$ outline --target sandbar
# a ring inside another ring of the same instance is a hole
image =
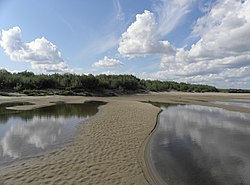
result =
[[[78,103],[90,100],[105,101],[108,103],[100,107],[100,111],[93,117],[78,126],[78,131],[72,142],[60,148],[46,153],[42,156],[23,161],[8,167],[0,168],[0,184],[73,184],[91,184],[95,185],[100,184],[155,184],[153,175],[148,167],[145,155],[146,151],[147,141],[156,124],[157,116],[161,109],[145,102],[162,102],[171,103],[194,104],[223,108],[234,111],[246,112],[250,112],[250,108],[243,108],[225,105],[214,105],[209,101],[228,101],[232,99],[250,99],[250,94],[200,93],[181,93],[172,92],[168,93],[154,93],[137,95],[114,97],[87,97],[65,96],[25,97],[0,97],[0,103],[17,101],[30,102],[34,105],[17,106],[13,108],[24,110],[52,105],[58,101],[62,101],[70,103]]]

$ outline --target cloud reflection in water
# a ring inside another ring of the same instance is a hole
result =
[[[224,109],[193,105],[187,105],[164,108],[160,116],[160,121],[157,130],[152,138],[150,150],[152,162],[155,168],[163,179],[170,184],[188,185],[199,184],[207,185],[211,184],[215,185],[219,184],[221,185],[250,184],[250,179],[249,175],[250,171],[250,114],[237,112],[228,111]]]
[[[12,125],[12,126],[9,131],[5,133],[5,135],[1,141],[3,153],[3,155],[8,155],[15,158],[19,157],[21,155],[22,147],[23,146],[29,144],[30,144],[37,148],[42,148],[42,149],[56,141],[56,138],[60,135],[61,131],[61,127],[63,126],[64,122],[57,118],[56,120],[51,120],[51,118],[47,118],[35,117],[28,123],[30,124],[26,124]]]

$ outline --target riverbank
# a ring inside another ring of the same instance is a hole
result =
[[[150,102],[159,102],[197,104],[209,106],[214,106],[244,112],[250,112],[250,109],[223,105],[215,105],[208,102],[213,101],[223,101],[232,99],[243,98],[250,99],[250,95],[240,94],[204,93],[200,94],[190,93],[158,93],[156,94],[139,95],[103,98],[97,97],[69,97],[59,96],[37,97],[0,97],[0,103],[7,102],[20,101],[33,103],[33,105],[28,105],[16,107],[18,109],[26,110],[28,109],[51,105],[56,102],[61,101],[72,103],[78,103],[90,100],[99,100],[109,102],[102,107],[99,113],[79,126],[79,130],[73,142],[61,148],[38,158],[29,160],[8,168],[0,170],[0,183],[7,184],[148,184],[151,174],[146,170],[148,166],[145,162],[145,149],[148,137],[155,125],[157,117],[160,109],[150,104],[139,101]]]

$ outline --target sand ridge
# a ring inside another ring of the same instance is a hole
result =
[[[160,109],[152,106],[153,105],[132,101],[111,101],[103,107],[99,114],[79,126],[79,133],[71,144],[63,148],[34,160],[25,162],[22,164],[1,172],[2,182],[6,184],[92,184],[148,184],[138,161],[138,152],[145,138],[153,128],[155,124],[155,118]]]

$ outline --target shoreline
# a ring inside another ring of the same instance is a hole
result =
[[[66,145],[59,149],[50,151],[43,156],[33,159],[22,162],[24,163],[12,166],[6,170],[0,169],[0,185],[2,180],[5,184],[19,184],[23,183],[36,184],[54,184],[75,184],[73,183],[83,184],[155,184],[154,178],[146,159],[147,145],[155,128],[157,127],[158,117],[160,113],[160,109],[146,102],[153,101],[158,102],[194,104],[224,108],[233,111],[250,112],[250,108],[241,108],[232,106],[216,105],[210,103],[207,101],[219,100],[221,101],[236,98],[245,98],[250,99],[250,95],[238,95],[215,93],[210,94],[208,93],[199,94],[189,93],[163,93],[159,94],[139,95],[115,97],[70,97],[66,96],[32,97],[0,98],[0,103],[19,101],[26,101],[34,103],[33,105],[15,107],[20,110],[26,110],[44,106],[48,106],[58,101],[63,101],[67,103],[80,103],[86,101],[106,101],[106,105],[101,106],[97,114],[79,125],[79,129],[73,139],[72,143]]]
[[[140,156],[139,158],[141,165],[141,167],[143,171],[145,177],[149,183],[151,185],[155,184],[156,185],[165,185],[165,182],[161,180],[161,179],[157,174],[154,170],[150,162],[149,150],[150,144],[151,139],[155,133],[156,128],[157,130],[158,124],[159,116],[162,111],[163,110],[160,110],[157,115],[156,122],[154,127],[149,134],[145,139],[139,151]]]
[[[150,184],[161,185],[166,185],[168,184],[164,181],[162,179],[157,173],[151,164],[150,154],[149,149],[150,151],[150,142],[156,131],[159,125],[160,117],[160,115],[162,111],[162,109],[161,109],[158,114],[157,117],[156,122],[154,127],[145,140],[143,144],[143,149],[139,149],[144,151],[140,154],[143,155],[144,161],[144,162],[142,165],[143,170],[146,178]],[[229,110],[230,111],[235,111],[249,113],[249,110],[250,108],[245,109],[245,107],[230,106],[222,104],[214,104],[209,102],[204,102],[206,103],[197,104],[199,105],[209,107],[215,107]],[[250,105],[249,99],[246,99],[248,101],[242,101],[245,99],[239,100],[243,102],[244,103],[249,103]],[[187,104],[194,104],[198,105],[194,102],[190,102]],[[171,102],[172,104],[177,103],[176,106],[179,102],[178,101],[176,102]]]
[[[147,137],[144,142],[145,142],[143,148],[144,146],[144,153],[142,154],[144,158],[144,165],[146,166],[142,166],[143,170],[146,175],[147,180],[153,185],[153,184],[158,185],[168,185],[157,173],[155,168],[153,167],[151,163],[150,151],[151,140],[154,136],[156,132],[160,122],[160,115],[162,111],[162,109],[161,109],[157,116],[157,119],[155,127],[153,129]],[[222,108],[220,106],[220,109],[227,109],[227,110],[232,111],[234,112],[235,110],[228,109],[227,106]],[[238,112],[244,112],[246,111],[240,111],[239,109],[235,108]],[[204,106],[209,107],[208,105],[201,105],[199,106]],[[249,109],[248,111],[245,112],[248,113],[249,113]],[[210,106],[213,107],[217,107],[215,106]],[[250,103],[249,101],[248,103]]]

